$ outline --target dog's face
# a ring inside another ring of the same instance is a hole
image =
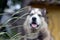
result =
[[[42,18],[41,20],[42,15],[41,10],[38,8],[33,8],[30,12],[28,20],[28,22],[30,26],[30,27],[35,28],[41,27],[40,26],[42,22]]]

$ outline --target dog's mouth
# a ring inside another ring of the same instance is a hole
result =
[[[32,24],[29,25],[33,28],[36,28],[40,25],[36,24],[30,23]]]

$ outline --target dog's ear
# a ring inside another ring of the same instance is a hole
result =
[[[30,13],[32,9],[32,7],[31,6],[27,6],[26,10],[25,10],[27,14],[26,16],[30,15]]]
[[[28,13],[30,13],[32,8],[30,5],[28,8]]]
[[[47,8],[43,8],[42,10],[41,8],[42,16],[46,16],[46,12],[47,14],[46,9]]]

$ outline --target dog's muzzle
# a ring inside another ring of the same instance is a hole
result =
[[[39,26],[36,22],[36,18],[34,16],[32,19],[32,23],[29,25],[33,28],[37,28]]]

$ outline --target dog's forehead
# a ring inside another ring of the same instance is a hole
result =
[[[31,10],[31,13],[35,14],[39,14],[42,15],[41,10],[39,8],[35,8]]]

